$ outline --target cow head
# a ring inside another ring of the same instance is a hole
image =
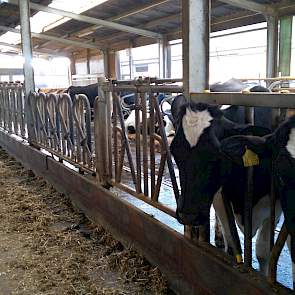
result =
[[[218,106],[201,103],[192,103],[182,106],[178,115],[179,121],[176,133],[170,148],[179,170],[181,190],[181,195],[178,200],[177,207],[177,215],[178,219],[182,224],[199,225],[204,225],[208,219],[210,207],[212,203],[215,193],[219,190],[226,178],[234,161],[228,161],[226,156],[221,149],[221,139],[238,134],[250,134],[255,131],[262,135],[270,131],[259,128],[256,130],[254,126],[236,124],[226,119]]]

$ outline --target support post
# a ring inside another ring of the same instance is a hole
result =
[[[130,44],[128,49],[129,61],[130,78],[131,79],[133,79],[134,74],[133,71],[133,60],[132,53],[133,43],[134,42],[130,41]]]
[[[280,19],[280,28],[279,39],[280,43],[279,52],[279,72],[280,72],[282,76],[289,76],[290,74],[291,55],[292,47],[292,28],[293,16],[285,16]]]
[[[103,49],[103,54],[104,70],[104,74],[107,79],[109,76],[109,61],[108,54],[109,56],[109,51],[110,50],[106,49],[104,51]]]
[[[29,97],[30,93],[35,91],[34,76],[34,72],[32,64],[32,46],[31,41],[30,18],[30,13],[29,0],[24,0],[19,2],[21,29],[22,52],[25,60],[23,69],[24,69],[25,93],[25,113],[27,122],[28,134],[28,139],[30,143],[34,136],[32,118],[29,109]]]
[[[167,38],[163,38],[165,39],[159,39],[158,45],[159,43],[159,78],[167,78],[171,77],[169,75],[168,65],[169,61],[168,62],[169,54],[169,48],[168,50],[169,44]]]
[[[91,74],[90,71],[90,49],[86,49],[86,59],[87,73],[88,75]]]
[[[209,44],[210,22],[210,0],[201,0],[197,1],[191,0],[182,0],[182,21],[183,43],[183,70],[184,88],[186,96],[192,92],[201,92],[205,89],[209,89]]]
[[[267,78],[277,77],[278,54],[278,18],[273,16],[268,16],[266,17],[267,21],[267,68],[266,70]]]

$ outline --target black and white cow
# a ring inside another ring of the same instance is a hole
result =
[[[246,146],[250,148],[262,159],[267,158],[268,161],[273,160],[274,171],[270,171],[269,173],[274,173],[276,193],[279,198],[284,214],[285,222],[289,235],[288,242],[288,246],[290,250],[292,260],[293,280],[295,283],[295,116],[292,116],[278,127],[273,133],[262,138],[247,136],[236,136],[226,139],[221,142],[221,151],[242,167],[242,163],[241,159],[244,152],[244,147]]]
[[[222,225],[225,240],[230,243],[231,237],[221,196],[217,193],[222,187],[222,193],[232,204],[234,213],[238,224],[243,232],[244,222],[244,199],[246,188],[246,170],[241,163],[246,146],[260,156],[260,164],[254,167],[253,208],[253,237],[258,232],[256,247],[256,255],[260,264],[261,271],[267,274],[270,250],[269,246],[270,208],[270,204],[271,160],[271,153],[260,153],[260,149],[264,144],[265,138],[253,137],[253,144],[243,142],[247,137],[231,137],[243,134],[266,135],[266,129],[248,125],[235,123],[225,118],[218,106],[201,103],[190,103],[182,106],[178,115],[179,124],[170,148],[179,169],[181,193],[177,206],[177,213],[178,219],[182,224],[193,225],[202,225],[208,221],[209,211],[215,195],[214,206]],[[278,222],[281,211],[279,202],[276,203],[277,211],[276,222]],[[227,151],[231,151],[230,156]]]
[[[98,96],[98,83],[94,83],[96,84],[92,84],[85,86],[70,86],[67,90],[67,92],[70,96],[73,102],[75,98],[75,95],[82,94],[86,95],[89,101],[90,106],[93,110],[95,98]]]
[[[136,125],[135,114],[135,110],[131,110],[130,114],[125,120],[125,127],[129,134],[135,134],[136,130],[135,125]],[[174,135],[174,127],[170,118],[165,112],[161,112],[162,119],[165,130],[165,133],[167,137],[173,135]],[[158,94],[157,99],[158,103],[160,104],[163,99],[163,98],[162,94]],[[155,127],[155,131],[159,134],[159,127],[157,124]],[[140,119],[139,117],[140,123],[142,120],[142,113],[140,110],[139,115]],[[160,111],[163,111],[162,107],[165,107],[165,101],[163,106],[162,104],[161,106]],[[147,120],[149,121],[149,111],[148,109],[147,116]],[[147,124],[149,127],[149,123]]]

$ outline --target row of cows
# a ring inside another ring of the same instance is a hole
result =
[[[256,244],[256,255],[262,272],[267,274],[270,254],[270,199],[272,174],[275,170],[276,194],[276,215],[275,219],[276,225],[283,211],[289,235],[288,243],[293,263],[293,279],[295,283],[295,116],[288,119],[276,129],[272,131],[272,108],[260,107],[254,107],[254,125],[245,124],[245,108],[236,106],[219,106],[202,103],[188,103],[183,95],[176,96],[172,101],[158,94],[158,101],[161,106],[165,128],[167,136],[174,135],[170,148],[179,170],[181,190],[181,194],[177,204],[177,217],[179,222],[185,225],[204,225],[208,221],[209,211],[212,204],[221,223],[225,244],[225,249],[234,247],[223,198],[227,199],[231,204],[236,221],[240,229],[244,232],[245,216],[245,193],[247,186],[247,170],[244,163],[243,156],[251,151],[258,158],[253,169],[253,208],[252,237],[258,232]],[[126,110],[125,117],[126,129],[131,133],[135,133],[135,96],[129,93],[121,94],[122,108]],[[93,84],[88,86],[77,87],[71,86],[67,91],[74,100],[76,94],[86,94],[93,109],[95,98],[98,94],[98,84]],[[233,79],[225,83],[211,85],[210,90],[214,92],[238,92],[249,86],[237,80]],[[269,90],[258,85],[251,88],[252,92],[268,92]]]
[[[223,197],[230,202],[237,223],[242,232],[244,232],[245,219],[245,192],[247,188],[247,170],[244,156],[250,153],[255,156],[253,171],[253,199],[252,238],[258,232],[256,244],[256,255],[262,272],[267,275],[270,255],[270,229],[271,225],[270,214],[270,198],[272,173],[274,173],[275,182],[276,210],[275,223],[277,224],[283,209],[286,224],[289,234],[288,243],[293,263],[293,279],[295,283],[295,116],[291,117],[280,125],[277,129],[271,131],[271,108],[255,108],[255,125],[245,124],[244,118],[240,117],[242,109],[235,107],[234,112],[223,111],[218,106],[201,103],[188,102],[180,97],[174,112],[176,120],[176,133],[170,148],[179,170],[181,190],[181,195],[177,204],[177,217],[180,223],[187,225],[205,225],[208,220],[209,212],[212,203],[221,224],[226,247],[234,247]],[[259,86],[251,89],[250,91],[269,91]],[[221,190],[221,194],[216,193]]]

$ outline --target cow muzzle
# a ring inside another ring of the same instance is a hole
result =
[[[181,224],[186,225],[197,225],[196,220],[196,216],[193,214],[188,214],[177,212],[177,219]]]

